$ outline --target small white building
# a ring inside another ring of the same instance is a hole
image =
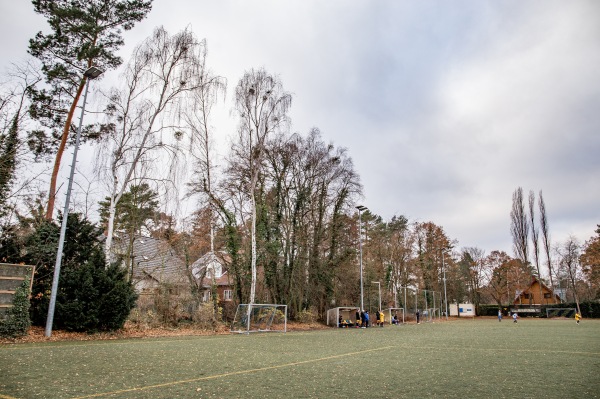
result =
[[[472,317],[476,316],[475,305],[470,303],[463,303],[461,304],[451,303],[447,306],[449,306],[449,316],[459,316],[459,312],[461,317],[468,316]]]

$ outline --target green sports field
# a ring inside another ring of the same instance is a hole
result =
[[[303,332],[197,337],[2,345],[0,349],[0,398],[312,398],[425,398],[600,398],[600,321],[584,320],[580,326],[573,321],[522,319],[516,325],[509,320],[470,320],[465,320],[363,329],[335,329]]]

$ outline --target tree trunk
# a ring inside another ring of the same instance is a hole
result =
[[[73,116],[77,106],[80,97],[85,85],[87,78],[83,77],[77,90],[76,95],[69,110],[61,138],[61,141],[55,157],[55,160],[50,182],[48,202],[45,216],[46,220],[51,221],[53,217],[56,195],[56,183],[63,153],[65,149],[68,138]]]

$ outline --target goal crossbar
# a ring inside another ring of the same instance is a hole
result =
[[[230,332],[235,333],[271,332],[287,332],[287,305],[277,304],[239,304],[231,326]]]

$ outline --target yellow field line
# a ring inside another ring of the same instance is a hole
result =
[[[17,398],[0,394],[0,399],[17,399]]]
[[[180,342],[190,341],[203,338],[214,340],[221,340],[231,336],[229,335],[225,335],[217,337],[208,335],[205,336],[199,335],[197,336],[184,336],[180,339],[167,339],[161,340],[162,337],[133,338],[125,339],[115,339],[99,340],[91,342],[81,341],[58,341],[64,344],[48,343],[31,343],[36,346],[28,346],[24,347],[20,345],[27,345],[28,343],[9,344],[12,346],[0,347],[0,352],[3,350],[18,350],[56,348],[67,348],[93,346],[99,346],[111,344],[114,345],[141,344],[148,344]]]
[[[463,347],[447,347],[439,348],[441,347],[423,346],[404,346],[400,345],[396,348],[405,349],[416,349],[439,350],[446,350],[469,351],[492,351],[496,352],[501,351],[506,351],[516,353],[522,352],[529,353],[546,353],[550,354],[557,353],[572,354],[576,354],[591,355],[600,356],[599,352],[566,351],[560,350],[529,349],[500,348],[475,348],[471,347],[467,348]]]
[[[350,356],[394,348],[397,346],[387,346],[384,347],[336,355],[321,358],[302,361],[267,367],[231,372],[209,376],[171,382],[140,387],[137,387],[109,392],[100,393],[76,397],[72,399],[78,399],[91,398],[124,393],[130,392],[139,391],[170,386],[187,383],[200,381],[245,374],[288,367],[323,361]]]

